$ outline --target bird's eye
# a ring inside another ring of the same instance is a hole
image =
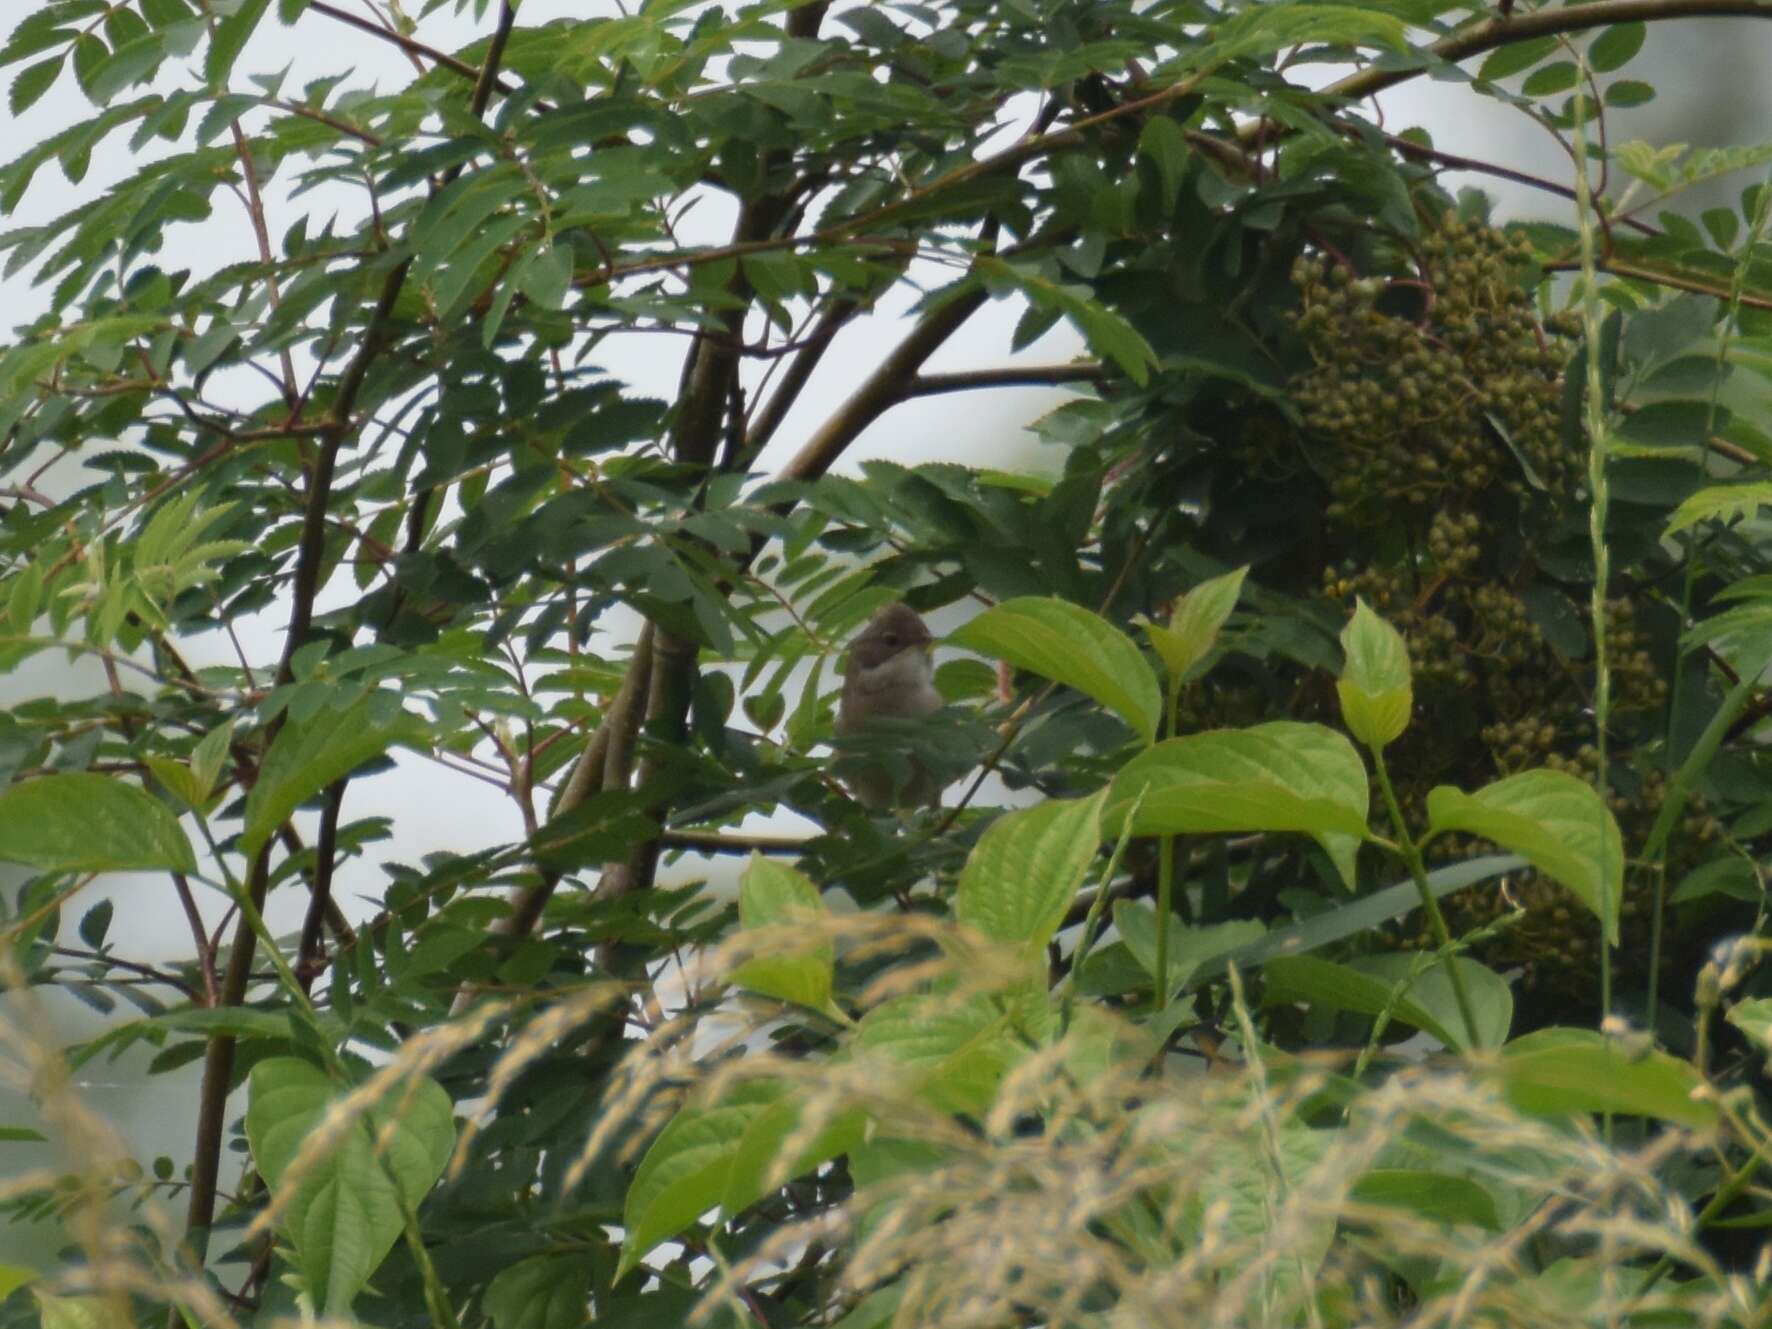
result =
[[[889,646],[897,646],[899,639],[896,633],[888,633],[883,638],[883,643]]]

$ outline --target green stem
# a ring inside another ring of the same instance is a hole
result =
[[[1160,837],[1159,850],[1155,944],[1155,978],[1153,994],[1153,1009],[1159,1013],[1166,1008],[1168,996],[1168,927],[1170,914],[1172,910],[1175,836]]]
[[[1425,865],[1419,845],[1410,833],[1392,784],[1381,749],[1373,748],[1372,755],[1379,785],[1397,837],[1397,842],[1417,888],[1432,930],[1438,943],[1471,1048],[1479,1044],[1478,1030],[1473,1008],[1461,974],[1454,963],[1453,940],[1436,898],[1428,883]]]
[[[1168,975],[1168,942],[1169,922],[1173,904],[1175,837],[1165,835],[1159,839],[1159,853],[1155,947],[1155,973],[1153,995],[1153,1011],[1160,1013],[1165,1009],[1169,998]],[[1165,715],[1165,736],[1174,738],[1178,731],[1182,679],[1175,670],[1168,675]]]
[[[1611,671],[1606,632],[1606,606],[1610,575],[1610,553],[1606,538],[1609,503],[1606,384],[1601,358],[1605,341],[1598,285],[1600,224],[1591,191],[1585,123],[1586,116],[1585,83],[1578,83],[1574,103],[1575,188],[1580,246],[1582,318],[1586,348],[1582,424],[1588,440],[1589,538],[1595,570],[1589,610],[1594,641],[1595,789],[1604,805],[1609,793],[1608,733],[1611,709]],[[1599,945],[1602,1020],[1611,1013],[1612,993],[1611,945],[1607,933],[1607,919],[1616,918],[1622,901],[1603,900]],[[1615,880],[1611,864],[1602,862],[1602,881]]]

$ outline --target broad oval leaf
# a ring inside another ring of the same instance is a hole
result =
[[[286,1181],[296,1189],[283,1210],[283,1225],[296,1251],[303,1280],[317,1307],[330,1316],[347,1317],[351,1305],[403,1230],[405,1210],[415,1208],[442,1175],[456,1140],[451,1098],[437,1082],[422,1077],[398,1089],[359,1116],[325,1154]],[[344,1091],[317,1067],[296,1058],[276,1058],[258,1063],[251,1071],[246,1131],[255,1163],[271,1188],[281,1187],[306,1138],[335,1110]]]
[[[998,941],[1026,943],[1034,949],[1043,948],[1059,927],[1099,848],[1101,811],[1108,793],[1104,790],[1086,799],[1049,801],[1001,816],[985,831],[967,859],[956,889],[955,914],[960,922]]]
[[[1186,989],[1202,966],[1260,940],[1267,933],[1263,923],[1253,918],[1195,927],[1171,926],[1168,942],[1168,966],[1172,995]],[[1123,900],[1114,902],[1113,923],[1128,951],[1148,975],[1155,976],[1156,960],[1155,911],[1147,901]]]
[[[1122,716],[1147,743],[1155,739],[1163,705],[1157,681],[1136,645],[1127,635],[1084,607],[1056,598],[1024,597],[1009,600],[983,612],[949,637],[955,643],[998,658],[1084,693]]]
[[[983,996],[957,998],[949,995],[916,993],[890,1000],[870,1011],[860,1024],[855,1043],[857,1056],[878,1058],[890,1063],[893,1077],[908,1089],[947,1111],[980,1113],[991,1103],[1004,1073],[1019,1059],[1020,1050],[1011,1032],[1009,1017]]]
[[[1246,566],[1200,583],[1192,588],[1176,606],[1166,626],[1145,621],[1140,624],[1174,680],[1183,676],[1211,650],[1223,625],[1234,608],[1248,570]]]
[[[1474,1043],[1467,1037],[1456,995],[1444,960],[1436,960],[1414,978],[1405,994],[1416,1007],[1431,1014],[1455,1036],[1449,1046],[1462,1050],[1498,1048],[1505,1042],[1511,1030],[1514,1007],[1512,991],[1504,977],[1479,962],[1462,956],[1452,960],[1470,1003],[1476,1027]],[[1392,985],[1407,977],[1417,957],[1403,953],[1363,955],[1350,961],[1351,968]]]
[[[296,808],[332,783],[399,742],[416,743],[420,729],[418,718],[398,709],[390,711],[371,695],[343,708],[321,710],[316,714],[285,723],[267,752],[260,774],[247,800],[241,847],[250,860]]]
[[[1374,1169],[1357,1180],[1348,1195],[1353,1203],[1406,1210],[1430,1222],[1473,1225],[1492,1232],[1500,1232],[1503,1226],[1494,1196],[1477,1182],[1457,1174],[1422,1169]]]
[[[91,872],[162,869],[191,873],[198,866],[190,843],[169,808],[141,789],[113,777],[87,772],[44,775],[0,792],[0,860],[28,865],[46,871]]]
[[[752,991],[827,1013],[832,1011],[832,977],[835,953],[828,936],[817,930],[804,945],[788,940],[772,943],[766,952],[751,956],[734,970],[731,981]],[[781,929],[798,921],[818,922],[828,915],[816,885],[793,867],[771,861],[755,852],[740,881],[739,916],[744,929]]]
[[[751,1080],[732,1086],[720,1101],[685,1107],[665,1126],[642,1159],[625,1198],[623,1225],[626,1233],[616,1276],[617,1281],[651,1249],[685,1230],[703,1214],[717,1207],[728,1216],[754,1204],[778,1172],[786,1180],[860,1144],[866,1119],[857,1109],[840,1109],[818,1128],[789,1163],[781,1165],[781,1147],[799,1134],[803,1107],[781,1081]]]
[[[1280,721],[1234,730],[1215,730],[1165,741],[1134,757],[1115,778],[1103,824],[1105,835],[1116,835],[1142,790],[1143,801],[1133,821],[1133,834],[1155,835],[1264,831],[1305,833],[1319,840],[1351,888],[1357,844],[1366,837],[1369,792],[1366,768],[1348,738],[1321,725]]]
[[[1412,708],[1412,686],[1409,656],[1401,634],[1361,601],[1340,638],[1346,661],[1337,685],[1344,723],[1357,739],[1378,751],[1397,739],[1408,726]]]
[[[1634,1051],[1594,1030],[1552,1027],[1523,1036],[1506,1047],[1495,1070],[1504,1091],[1516,1108],[1537,1115],[1557,1116],[1607,1112],[1650,1117],[1701,1130],[1714,1129],[1719,1119],[1715,1105],[1703,1092],[1704,1080],[1690,1064],[1653,1049]]]
[[[1469,794],[1445,785],[1430,791],[1427,802],[1432,833],[1454,830],[1475,835],[1514,851],[1569,889],[1600,918],[1607,941],[1616,946],[1623,877],[1623,850],[1620,832],[1612,815],[1590,785],[1564,772],[1541,769],[1519,773]]]
[[[1360,1015],[1378,1015],[1386,1010],[1395,1019],[1433,1036],[1456,1051],[1502,1044],[1513,1016],[1513,998],[1507,998],[1505,1010],[1498,1010],[1492,989],[1496,984],[1506,993],[1506,982],[1472,960],[1460,960],[1460,973],[1468,989],[1476,984],[1484,999],[1472,998],[1476,1016],[1476,1043],[1464,1035],[1464,1021],[1451,994],[1451,983],[1438,965],[1419,976],[1400,996],[1392,996],[1407,972],[1411,956],[1381,957],[1402,960],[1403,973],[1374,973],[1310,955],[1279,955],[1262,966],[1266,1002],[1272,1005],[1302,1001],[1334,1010],[1350,1010]]]
[[[487,1287],[482,1301],[495,1329],[578,1329],[590,1319],[587,1263],[576,1252],[562,1255],[536,1255],[500,1269]]]

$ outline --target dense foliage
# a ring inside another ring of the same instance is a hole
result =
[[[485,36],[451,53],[393,4],[376,20],[320,0],[43,0],[0,50],[16,115],[71,76],[95,110],[0,168],[0,210],[123,144],[137,169],[58,219],[0,235],[8,279],[36,281],[49,308],[0,352],[0,658],[96,660],[101,686],[17,704],[0,719],[0,859],[30,870],[4,915],[10,1061],[65,1161],[0,1188],[7,1219],[66,1235],[57,1268],[0,1267],[0,1323],[266,1323],[301,1314],[380,1325],[951,1325],[1749,1323],[1764,1314],[1767,1129],[1758,1081],[1772,1010],[1753,985],[1772,774],[1757,742],[1771,657],[1768,190],[1688,218],[1675,195],[1772,160],[1772,149],[1694,152],[1614,141],[1605,114],[1653,95],[1623,71],[1658,22],[1759,6],[1616,0],[1566,6],[944,0],[940,3],[646,3],[558,19],[475,0]],[[1546,221],[1502,225],[1444,169],[1491,170],[1379,126],[1367,98],[1419,76],[1520,106],[1586,169],[1542,186]],[[1063,468],[1043,477],[946,462],[826,473],[867,428],[918,396],[1066,383],[1075,395],[1034,425]],[[843,644],[898,599],[954,622],[936,716],[835,739]],[[390,822],[358,801],[398,763],[447,766],[516,807],[523,836],[384,864]],[[190,1159],[138,1162],[74,1087],[78,1075],[148,1046],[157,1073],[202,1060]],[[278,24],[282,40],[391,42],[420,72],[391,93],[338,74],[298,88],[250,63]],[[953,780],[943,808],[870,814],[840,778],[905,751]],[[92,882],[123,871],[192,934],[182,961],[145,958]],[[129,1015],[87,1044],[51,1047],[34,1000],[48,986]],[[929,370],[995,300],[1020,318],[995,370]],[[243,249],[191,270],[166,261],[167,237],[232,210]],[[603,368],[633,344],[681,357],[669,401]],[[661,866],[749,854],[739,889],[661,883]],[[1062,365],[1012,358],[1062,321],[1089,353]],[[848,396],[808,425],[803,390],[834,374]],[[746,818],[781,811],[809,830],[761,835]],[[194,641],[233,645],[233,665],[191,664]],[[294,896],[302,926],[279,936],[264,911]]]

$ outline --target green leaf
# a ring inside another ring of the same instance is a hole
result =
[[[1154,114],[1147,120],[1139,138],[1138,151],[1156,166],[1162,183],[1163,207],[1167,210],[1174,208],[1192,156],[1185,131],[1179,123],[1168,115]]]
[[[956,920],[998,941],[1026,943],[1031,949],[1042,949],[1057,931],[1101,844],[1100,818],[1107,790],[1085,799],[1049,801],[1001,816],[988,827],[967,859],[959,880],[954,904]]]
[[[532,1256],[501,1269],[487,1286],[482,1303],[496,1329],[577,1329],[591,1320],[587,1262],[577,1254]]]
[[[805,944],[797,944],[780,938],[771,939],[767,951],[743,962],[731,975],[733,983],[768,996],[830,1014],[834,1010],[831,997],[834,950],[827,934],[816,932]],[[754,853],[740,881],[739,915],[743,929],[778,929],[799,921],[816,925],[829,916],[816,886],[798,870]]]
[[[882,1003],[863,1018],[854,1045],[858,1057],[877,1057],[892,1064],[894,1077],[906,1092],[917,1094],[945,1111],[979,1113],[989,1107],[1004,1073],[1019,1059],[1020,1052],[1010,1028],[1009,1019],[984,996],[957,998],[949,995],[914,993]]]
[[[0,1263],[0,1302],[2,1302],[16,1290],[38,1277],[37,1271],[21,1265]]]
[[[726,1217],[736,1216],[782,1184],[862,1145],[868,1131],[868,1115],[859,1108],[820,1106],[827,1116],[816,1122],[807,1121],[807,1110],[819,1101],[803,1102],[799,1096],[788,1094],[748,1121],[731,1157],[719,1208]],[[798,1143],[799,1151],[789,1157],[784,1148],[791,1142]]]
[[[1478,71],[1479,79],[1490,82],[1508,78],[1531,68],[1554,53],[1558,47],[1557,39],[1551,35],[1528,40],[1511,42],[1496,49],[1485,58]]]
[[[1458,1174],[1412,1169],[1375,1169],[1362,1176],[1348,1192],[1351,1203],[1403,1210],[1429,1222],[1472,1225],[1496,1233],[1504,1228],[1493,1194],[1477,1183]]]
[[[1346,660],[1337,686],[1344,722],[1356,738],[1373,750],[1381,750],[1401,735],[1409,724],[1412,708],[1412,682],[1407,648],[1400,633],[1371,610],[1362,598],[1340,639]]]
[[[1635,57],[1645,43],[1647,28],[1645,22],[1635,21],[1613,25],[1603,30],[1590,46],[1587,53],[1588,64],[1595,73],[1609,73],[1621,67]]]
[[[1185,990],[1201,966],[1260,940],[1267,930],[1259,920],[1248,919],[1198,927],[1171,927],[1168,943],[1168,964],[1172,994]],[[1114,903],[1113,918],[1115,927],[1128,950],[1149,975],[1155,978],[1156,960],[1155,910],[1146,901],[1122,900]]]
[[[284,725],[266,754],[259,777],[247,799],[241,845],[247,857],[252,858],[288,816],[305,801],[397,743],[418,744],[422,732],[416,718],[396,709],[391,715],[370,696],[344,708],[328,710]]]
[[[1508,1099],[1520,1110],[1536,1115],[1563,1116],[1605,1112],[1650,1117],[1701,1130],[1713,1129],[1719,1120],[1715,1104],[1703,1094],[1704,1080],[1690,1064],[1653,1049],[1632,1049],[1595,1031],[1569,1028],[1548,1028],[1523,1036],[1507,1046],[1495,1072]]]
[[[1157,681],[1136,645],[1123,632],[1083,607],[1057,598],[1024,597],[1009,600],[983,612],[948,638],[956,644],[991,655],[1082,692],[1121,715],[1147,743],[1155,739],[1163,705]]]
[[[1652,85],[1638,80],[1619,80],[1609,85],[1604,91],[1603,100],[1607,107],[1622,109],[1632,108],[1646,104],[1654,99],[1655,91]]]
[[[1158,361],[1154,351],[1140,332],[1123,316],[1099,302],[1090,287],[1058,282],[1027,267],[995,258],[980,257],[974,262],[988,280],[1018,288],[1034,305],[1058,311],[1071,321],[1097,356],[1113,362],[1136,383],[1144,386]]]
[[[1408,999],[1417,1007],[1433,1016],[1456,1036],[1451,1046],[1463,1050],[1497,1048],[1505,1042],[1511,1029],[1514,1007],[1512,992],[1506,980],[1482,963],[1459,956],[1453,961],[1469,998],[1476,1027],[1476,1043],[1464,1037],[1464,1027],[1450,975],[1443,960],[1437,960],[1414,978],[1407,990]],[[1350,967],[1393,985],[1407,979],[1417,957],[1401,953],[1362,955],[1349,961]]]
[[[616,1275],[617,1282],[652,1248],[684,1231],[705,1212],[718,1206],[726,1191],[732,1164],[748,1126],[782,1097],[785,1088],[778,1082],[756,1080],[737,1083],[720,1102],[685,1108],[669,1121],[642,1158],[627,1192],[623,1215],[625,1235]]]
[[[1164,661],[1172,680],[1180,678],[1211,650],[1224,623],[1235,606],[1248,568],[1244,568],[1201,582],[1190,590],[1176,606],[1166,627],[1147,621],[1140,622],[1153,647]]]
[[[1614,817],[1591,786],[1565,772],[1533,769],[1494,783],[1470,795],[1446,785],[1430,790],[1427,803],[1432,833],[1460,831],[1488,839],[1527,858],[1538,869],[1568,888],[1600,918],[1607,941],[1616,946],[1623,877],[1622,839]]]
[[[187,836],[166,806],[141,789],[110,776],[81,772],[41,776],[0,792],[0,861],[19,863],[50,872],[97,872],[164,869],[190,873],[198,866]]]
[[[1542,97],[1566,91],[1575,86],[1579,79],[1579,69],[1573,61],[1560,61],[1537,68],[1522,84],[1522,92],[1529,97]]]
[[[1727,1020],[1738,1028],[1744,1035],[1764,1052],[1772,1048],[1772,998],[1762,998],[1745,999],[1731,1007],[1726,1015]]]
[[[234,65],[246,43],[268,8],[270,0],[246,0],[214,26],[209,49],[205,61],[205,80],[211,90],[219,92],[226,89]]]
[[[246,1132],[257,1168],[274,1191],[294,1187],[283,1211],[282,1227],[295,1249],[304,1284],[321,1313],[342,1318],[404,1228],[405,1214],[415,1209],[445,1171],[455,1140],[451,1098],[437,1082],[422,1076],[399,1086],[351,1122],[324,1152],[296,1175],[290,1170],[310,1132],[331,1122],[344,1090],[311,1063],[293,1058],[274,1058],[257,1064],[250,1074]]]
[[[1145,797],[1133,823],[1135,835],[1158,835],[1290,830],[1310,835],[1323,845],[1350,888],[1354,881],[1354,853],[1367,834],[1369,795],[1367,772],[1359,754],[1345,736],[1320,725],[1278,721],[1238,730],[1214,730],[1167,740],[1134,757],[1116,777],[1103,823],[1104,835],[1115,836],[1141,790]]]
[[[21,115],[40,99],[57,80],[65,59],[65,53],[60,54],[19,71],[14,78],[8,93],[8,103],[11,114],[15,117]]]
[[[1705,521],[1727,522],[1754,516],[1760,507],[1772,505],[1772,481],[1749,481],[1738,483],[1710,486],[1696,491],[1679,504],[1670,515],[1665,533],[1671,536]]]
[[[111,1303],[103,1298],[91,1296],[57,1296],[33,1287],[32,1294],[38,1305],[41,1329],[121,1329]]]
[[[1374,1017],[1389,1008],[1392,1017],[1430,1034],[1448,1047],[1459,1048],[1462,1041],[1451,1031],[1459,1026],[1442,1022],[1437,1015],[1405,994],[1393,999],[1394,983],[1373,975],[1369,975],[1342,964],[1312,956],[1280,956],[1269,961],[1262,970],[1265,984],[1265,1005],[1305,1002],[1332,1010],[1346,1010]]]

